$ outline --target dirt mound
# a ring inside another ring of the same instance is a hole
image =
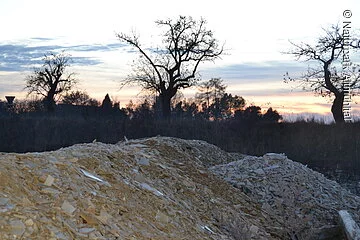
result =
[[[289,160],[278,160],[261,158],[240,157],[235,154],[229,154],[212,145],[199,141],[160,137],[120,142],[114,145],[98,143],[81,144],[51,152],[19,154],[0,154],[0,239],[178,239],[284,239],[295,236],[293,231],[299,235],[300,231],[292,221],[287,222],[283,219],[292,218],[308,227],[308,221],[315,223],[316,228],[331,225],[331,231],[335,231],[338,224],[336,211],[342,209],[359,211],[358,199],[321,175]],[[315,214],[324,216],[309,220],[304,210],[312,206],[316,207]],[[302,170],[295,176],[291,176],[290,167]],[[281,194],[279,186],[294,190]],[[306,200],[300,200],[305,188],[308,193],[304,196]],[[300,189],[298,183],[305,182],[304,189]],[[269,197],[273,196],[274,204]],[[308,181],[315,183],[309,185]],[[292,201],[296,203],[286,204]]]

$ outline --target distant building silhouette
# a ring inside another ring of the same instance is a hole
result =
[[[13,105],[15,97],[16,96],[5,96],[6,99],[8,104],[11,105]]]

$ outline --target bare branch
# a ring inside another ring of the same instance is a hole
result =
[[[140,46],[138,38],[134,36],[131,37],[122,33],[116,34],[120,41],[124,42],[136,48],[139,52],[147,61],[139,61],[136,66],[134,75],[125,80],[126,83],[136,83],[146,89],[151,89],[157,91],[162,98],[168,101],[175,95],[178,89],[187,88],[194,85],[199,80],[195,77],[201,62],[208,61],[212,61],[220,57],[223,52],[223,47],[219,48],[217,40],[214,39],[212,31],[206,29],[206,21],[203,19],[196,21],[190,17],[181,16],[175,21],[169,19],[155,21],[159,27],[167,28],[163,35],[163,43],[165,47],[155,51],[152,49],[144,49]],[[143,64],[150,66],[148,67],[142,67]]]
[[[25,87],[28,91],[28,95],[34,93],[43,96],[46,101],[50,103],[55,103],[55,96],[63,93],[70,90],[77,82],[74,77],[74,73],[66,74],[65,71],[69,64],[70,59],[70,55],[63,53],[57,54],[51,53],[45,54],[43,59],[44,63],[42,67],[35,69],[33,73],[26,77],[26,87]]]
[[[308,72],[297,79],[292,79],[288,77],[288,74],[285,75],[285,82],[295,81],[300,82],[303,89],[310,90],[321,96],[335,96],[331,109],[335,122],[343,122],[344,120],[343,108],[344,92],[344,77],[338,74],[339,73],[347,69],[342,69],[337,72],[337,67],[341,66],[338,58],[343,54],[345,49],[354,48],[351,44],[345,46],[344,38],[339,26],[335,25],[328,29],[324,29],[325,34],[318,39],[315,45],[304,43],[297,44],[290,41],[290,42],[294,49],[285,53],[295,56],[297,60],[305,59],[305,61],[318,62],[318,67],[314,69],[309,68]],[[350,85],[351,89],[359,88],[360,86],[359,82],[360,78],[359,72],[353,76],[353,81]]]

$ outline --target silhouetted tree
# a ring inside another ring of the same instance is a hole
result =
[[[286,53],[296,56],[297,60],[304,59],[313,63],[317,63],[316,68],[309,68],[306,74],[297,79],[290,78],[287,72],[284,79],[285,82],[292,81],[299,81],[304,90],[310,90],[322,96],[334,96],[334,98],[331,109],[335,122],[338,123],[344,122],[343,106],[344,98],[344,78],[338,75],[338,72],[336,68],[336,62],[344,51],[355,46],[348,45],[349,42],[344,40],[344,35],[339,26],[336,25],[325,31],[325,35],[318,38],[316,45],[311,45],[307,43],[300,43],[298,44],[291,42],[294,47],[294,49]],[[350,84],[351,89],[359,88],[360,86],[359,75],[355,76]]]
[[[108,94],[107,93],[103,101],[102,102],[101,109],[102,107],[103,111],[108,112],[110,112],[113,106],[112,102]]]
[[[210,105],[208,109],[210,118],[212,118],[214,120],[220,120],[222,119],[221,112],[221,102],[219,98],[214,99],[214,102]]]
[[[77,81],[74,77],[74,73],[65,73],[66,69],[71,65],[69,65],[70,59],[70,55],[63,53],[58,54],[50,53],[45,55],[43,59],[44,63],[41,68],[36,68],[33,73],[26,78],[26,89],[28,89],[28,94],[34,93],[43,96],[46,107],[49,111],[53,111],[56,100],[55,99],[56,96],[68,91],[75,85]]]
[[[201,116],[201,118],[206,119],[208,120],[210,117],[210,109],[206,102],[202,102],[200,105],[201,109],[201,111],[197,114]]]
[[[183,105],[183,102],[182,101],[178,102],[174,107],[173,110],[173,114],[178,118],[182,118],[184,116],[184,112],[185,112],[182,105]]]
[[[235,111],[242,109],[245,105],[245,101],[243,98],[236,95],[232,97],[232,94],[225,93],[221,93],[221,97],[211,98],[211,103],[209,107],[207,107],[207,103],[205,102],[202,103],[202,110],[204,113],[204,115],[208,115],[211,119],[215,120],[219,120],[231,118],[234,115]]]
[[[130,119],[132,119],[134,114],[135,109],[135,105],[131,99],[128,104],[127,104],[125,108],[122,108],[122,109],[128,117]]]
[[[225,90],[227,86],[224,84],[222,79],[218,78],[213,78],[209,80],[201,83],[198,88],[199,92],[195,95],[196,100],[200,103],[201,103],[202,109],[203,112],[210,117],[211,117],[216,120],[221,118],[221,114],[220,105],[221,99],[225,93]]]
[[[199,111],[198,107],[195,102],[189,103],[191,102],[183,101],[179,101],[175,106],[173,110],[174,114],[177,118],[184,118],[191,119],[195,117],[198,113]]]
[[[198,88],[199,92],[199,93],[196,94],[196,99],[200,102],[206,102],[208,107],[209,105],[215,101],[215,99],[219,99],[225,94],[225,90],[227,86],[224,84],[222,79],[218,78],[213,78],[209,80],[201,83]]]
[[[153,119],[154,115],[154,113],[151,107],[151,105],[147,99],[145,99],[144,102],[137,106],[133,114],[134,114],[133,117],[134,120],[141,120],[139,121],[149,120]]]
[[[77,91],[73,91],[63,96],[62,101],[63,105],[64,104],[81,105],[84,106],[98,106],[100,105],[98,101],[96,99],[90,98],[90,96],[85,92]]]
[[[159,49],[149,48],[143,48],[140,43],[137,35],[130,36],[123,33],[116,34],[119,40],[128,44],[136,48],[140,52],[141,56],[135,69],[134,75],[125,80],[124,84],[134,83],[140,85],[145,89],[158,93],[161,105],[162,113],[164,118],[169,118],[171,113],[171,100],[178,90],[190,87],[198,82],[197,71],[200,63],[217,59],[222,54],[223,49],[218,46],[218,42],[213,36],[212,31],[206,29],[206,22],[203,18],[197,21],[190,17],[180,16],[176,21],[170,20],[159,20],[155,23],[160,27],[167,28],[163,35],[163,39],[164,47]]]
[[[198,107],[195,102],[190,103],[186,102],[185,103],[183,107],[184,111],[186,115],[184,116],[187,118],[193,118],[197,115],[199,111]]]
[[[282,121],[282,117],[275,109],[274,111],[271,107],[265,112],[267,113],[263,114],[263,120],[269,122],[274,122],[276,123],[280,121],[281,119]]]
[[[119,103],[118,101],[113,104],[113,109],[116,110],[120,110],[120,101]]]
[[[42,100],[35,98],[30,100],[29,99],[23,100],[19,100],[15,101],[14,106],[14,112],[18,114],[33,112],[40,112],[44,110],[44,105]]]
[[[243,109],[245,105],[245,101],[242,97],[238,96],[237,95],[233,96],[230,94],[225,93],[220,100],[220,107],[221,117],[222,119],[226,119],[232,117],[235,112],[235,111]]]
[[[239,110],[235,111],[235,116],[234,114],[235,119],[249,123],[254,123],[258,122],[262,119],[261,108],[258,106],[250,106],[243,110]]]

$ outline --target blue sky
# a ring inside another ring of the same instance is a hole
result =
[[[357,0],[339,1],[300,1],[237,1],[227,0],[214,2],[185,0],[173,3],[163,0],[144,1],[88,0],[64,0],[60,2],[51,2],[43,0],[1,0],[0,5],[0,19],[2,23],[0,39],[0,100],[6,95],[15,95],[21,98],[25,97],[24,84],[25,78],[46,52],[65,50],[74,56],[71,71],[75,71],[80,82],[78,88],[87,91],[91,96],[101,99],[107,93],[124,105],[130,98],[135,99],[140,90],[134,87],[119,89],[119,81],[131,73],[131,64],[137,55],[129,47],[119,43],[115,36],[116,32],[137,32],[143,45],[150,47],[158,46],[161,42],[159,36],[161,32],[154,24],[155,19],[175,18],[181,15],[190,15],[196,18],[204,17],[208,22],[208,28],[212,30],[221,43],[225,43],[226,55],[214,63],[207,63],[200,66],[200,74],[204,80],[214,77],[221,77],[228,86],[228,91],[242,96],[249,102],[265,107],[270,105],[282,112],[298,113],[303,112],[330,112],[329,101],[295,89],[283,83],[282,76],[287,71],[294,76],[306,71],[308,63],[296,62],[293,57],[280,53],[291,48],[288,39],[297,42],[314,42],[324,28],[337,23],[341,24],[344,19],[341,13],[348,8],[352,11],[351,24],[353,30],[360,30],[360,4]],[[191,97],[197,89],[185,90],[185,96]]]

